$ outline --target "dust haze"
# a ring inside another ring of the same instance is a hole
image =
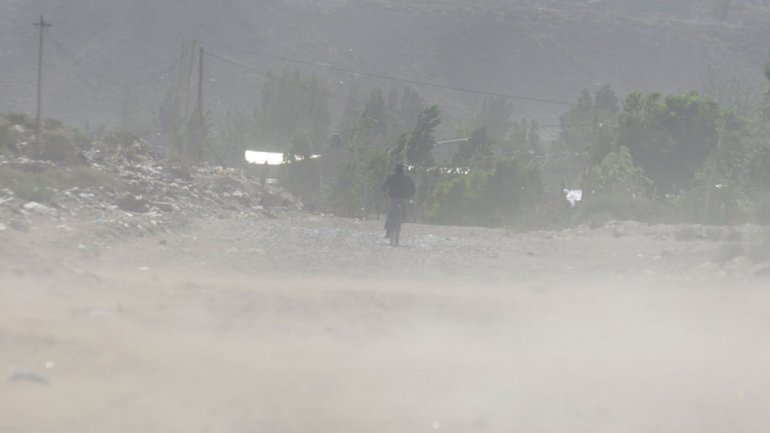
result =
[[[3,252],[18,268],[4,273],[0,317],[2,370],[8,377],[0,389],[3,432],[136,431],[244,432],[279,431],[577,431],[761,431],[768,423],[768,333],[766,280],[747,278],[746,262],[722,267],[712,261],[721,246],[710,241],[678,242],[668,238],[665,226],[650,232],[633,225],[614,226],[627,234],[618,239],[611,231],[513,234],[492,230],[406,225],[403,246],[395,250],[380,239],[379,223],[320,218],[197,224],[177,237],[154,236],[116,244],[95,259],[81,249],[51,245],[35,233],[9,238],[18,260]],[[76,239],[65,237],[58,240],[66,246]],[[271,233],[282,241],[268,244]],[[313,256],[318,263],[302,267]]]
[[[760,432],[770,430],[770,228],[770,129],[767,121],[770,2],[763,0],[482,0],[279,0],[214,2],[199,0],[4,0],[0,5],[0,356],[0,433],[608,432]],[[387,204],[381,186],[398,163],[418,183],[398,247],[382,237]],[[278,163],[246,164],[246,151],[277,158]]]

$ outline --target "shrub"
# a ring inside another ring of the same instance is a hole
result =
[[[58,129],[56,130],[43,132],[41,141],[40,158],[44,160],[55,162],[63,162],[72,161],[75,157],[77,150],[69,134],[65,130]]]
[[[36,127],[36,123],[35,118],[22,113],[9,113],[4,116],[12,125],[19,125],[26,129],[33,129]]]
[[[631,199],[615,195],[603,194],[592,196],[583,201],[579,206],[573,223],[578,224],[588,224],[594,227],[600,226],[612,220],[628,220],[633,214],[633,205]]]
[[[104,186],[121,189],[124,184],[116,177],[110,173],[89,167],[78,167],[70,169],[57,168],[49,169],[38,172],[31,172],[9,167],[1,167],[0,172],[0,184],[10,189],[16,197],[22,200],[44,203],[49,202],[53,199],[53,190],[60,190],[74,188],[92,188]]]
[[[15,149],[17,138],[18,140],[18,134],[13,127],[13,123],[3,117],[0,117],[0,152],[7,150],[11,150]]]
[[[0,170],[0,184],[10,189],[16,197],[22,200],[29,201],[33,201],[42,203],[49,202],[53,196],[52,192],[46,183],[46,179],[41,174],[28,172],[8,167],[2,167]]]
[[[113,174],[105,171],[96,169],[91,167],[82,166],[69,169],[55,169],[42,173],[49,180],[52,187],[58,189],[68,189],[76,187],[81,188],[94,188],[103,186],[107,186],[115,188],[121,188],[124,184]]]

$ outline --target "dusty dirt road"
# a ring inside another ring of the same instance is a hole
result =
[[[612,224],[597,230],[520,233],[483,229],[406,225],[403,248],[387,247],[378,223],[296,214],[277,219],[200,221],[181,232],[105,242],[89,233],[87,222],[33,226],[28,233],[0,230],[0,433],[204,432],[241,433],[274,432],[758,432],[770,430],[770,281],[757,276],[757,265],[736,252],[735,233],[718,237],[704,228],[652,227],[632,223]]]

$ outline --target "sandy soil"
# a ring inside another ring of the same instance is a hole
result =
[[[0,229],[0,433],[205,432],[484,432],[757,432],[770,430],[770,308],[769,280],[756,275],[762,266],[733,251],[745,244],[687,235],[682,227],[650,227],[633,223],[614,223],[597,230],[517,233],[502,230],[406,225],[402,248],[390,248],[381,237],[380,223],[295,214],[278,219],[198,221],[183,231],[123,240],[98,239],[85,221],[33,225],[28,232]],[[751,238],[749,227],[739,237]]]

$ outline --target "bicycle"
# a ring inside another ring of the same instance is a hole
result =
[[[400,239],[400,233],[403,220],[403,216],[404,208],[403,210],[404,203],[400,200],[396,202],[392,208],[391,215],[388,216],[390,222],[389,227],[390,236],[389,238],[391,246],[398,246]]]

